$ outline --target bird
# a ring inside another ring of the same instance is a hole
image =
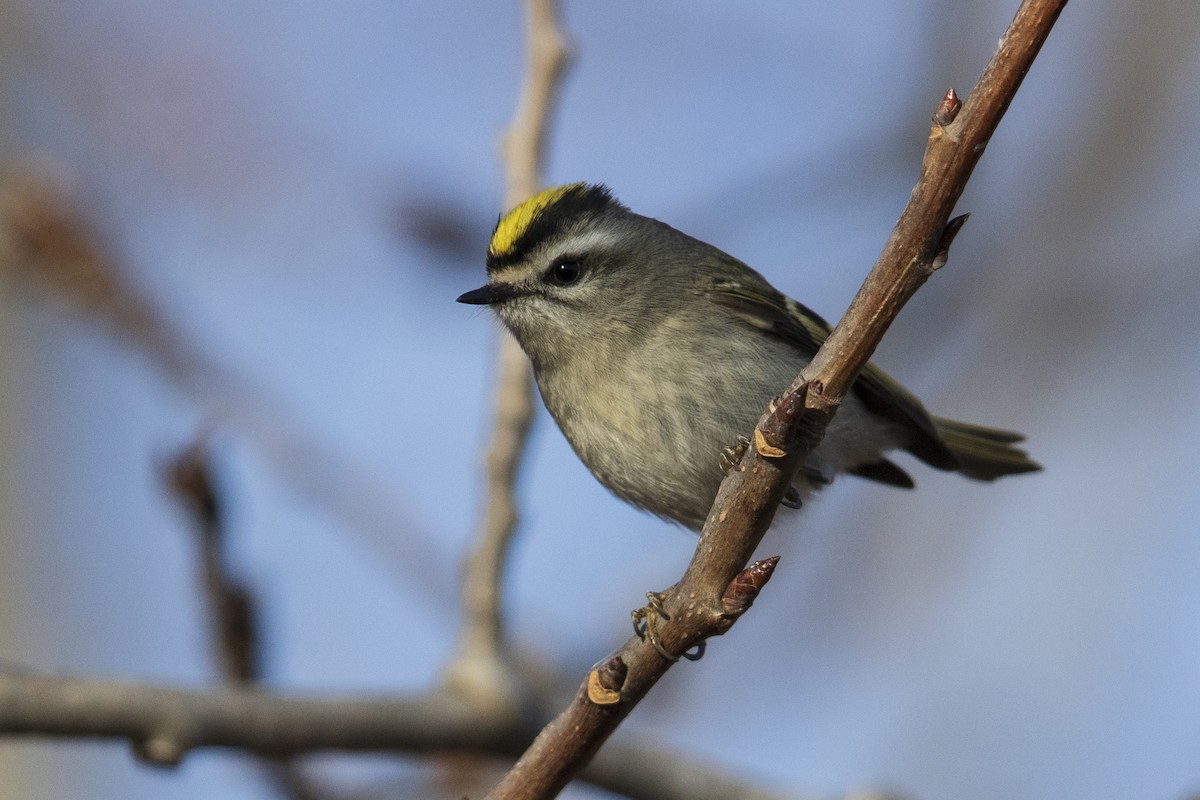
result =
[[[727,468],[729,448],[744,442],[769,403],[790,384],[831,332],[831,326],[814,311],[779,292],[762,275],[738,259],[663,222],[631,211],[605,185],[580,182],[548,187],[499,217],[486,252],[487,283],[456,298],[462,303],[489,306],[527,354],[544,404],[579,458],[602,485],[625,502],[696,531],[702,528]],[[848,473],[896,487],[913,488],[914,480],[885,454],[904,450],[932,467],[982,481],[1041,469],[1017,444],[1025,438],[1019,433],[932,416],[918,398],[872,363],[863,369],[818,444],[798,471],[788,496],[796,506],[839,474]]]

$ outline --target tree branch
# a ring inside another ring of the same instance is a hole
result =
[[[499,372],[493,433],[486,457],[486,510],[482,531],[467,562],[462,582],[464,618],[457,656],[446,670],[447,685],[471,693],[481,702],[511,705],[520,693],[505,651],[502,611],[502,579],[509,546],[518,522],[515,486],[534,412],[532,372],[528,360],[511,334],[502,331],[498,354]],[[560,25],[557,0],[527,0],[527,76],[515,116],[504,138],[503,153],[506,170],[505,208],[513,207],[541,187],[540,173],[551,114],[569,54]]]
[[[215,488],[207,445],[203,438],[199,438],[174,458],[164,473],[168,487],[188,512],[195,528],[201,566],[203,595],[209,613],[214,660],[223,679],[232,684],[251,684],[260,678],[260,643],[258,633],[258,611],[255,599],[245,585],[230,573],[225,554],[224,503]]]
[[[458,752],[515,758],[537,733],[536,722],[501,718],[468,700],[442,693],[410,698],[355,696],[285,696],[245,686],[195,691],[132,683],[6,670],[0,673],[0,731],[7,735],[129,740],[140,758],[156,765],[173,766],[198,748],[227,747],[264,757],[284,759],[317,751],[439,753]],[[599,787],[640,800],[794,800],[794,796],[771,793],[731,779],[707,763],[694,761],[649,743],[625,742],[612,747],[579,777]]]
[[[202,594],[210,616],[211,642],[218,671],[223,681],[233,686],[251,686],[261,680],[262,647],[259,632],[259,609],[257,598],[244,583],[235,577],[226,553],[227,529],[224,497],[218,492],[207,441],[202,435],[174,458],[164,472],[168,487],[191,517],[195,529],[202,574]],[[295,758],[264,758],[261,765],[265,774],[283,797],[295,800],[320,800],[325,796],[307,777]]]
[[[141,757],[156,764],[174,765],[197,747],[232,747],[263,756],[282,756],[319,750],[435,752],[453,750],[507,753],[503,743],[514,733],[510,724],[493,725],[469,703],[444,694],[413,698],[379,697],[286,697],[248,687],[227,687],[205,692],[73,677],[0,674],[0,729],[9,734],[128,739]]]
[[[662,599],[663,619],[657,631],[661,647],[668,653],[680,653],[731,626],[750,603],[730,606],[728,593],[768,527],[797,467],[820,441],[828,422],[903,305],[943,261],[960,222],[950,225],[949,216],[974,167],[1067,0],[1024,0],[976,87],[960,110],[951,91],[937,108],[918,183],[878,259],[846,313],[815,357],[759,422],[754,432],[755,445],[723,482],[685,575]],[[574,700],[544,731],[489,796],[489,800],[554,798],[672,664],[652,643],[634,637],[597,667],[577,692]]]

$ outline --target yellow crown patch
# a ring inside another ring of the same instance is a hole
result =
[[[587,184],[580,182],[547,188],[520,203],[503,217],[498,223],[490,243],[488,253],[493,256],[502,256],[513,248],[517,241],[533,221],[543,210],[552,205],[569,192],[585,188]]]

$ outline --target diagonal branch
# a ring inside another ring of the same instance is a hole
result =
[[[1065,0],[1027,0],[964,109],[957,115],[950,97],[939,107],[918,186],[874,270],[830,340],[781,401],[758,424],[755,448],[723,485],[689,571],[663,602],[670,617],[658,628],[660,642],[668,652],[679,652],[708,636],[725,631],[748,606],[770,572],[771,562],[740,572],[767,526],[796,465],[819,439],[826,423],[901,306],[943,260],[956,227],[946,220],[971,171]],[[0,673],[0,730],[12,734],[129,739],[147,760],[173,764],[195,747],[228,746],[266,755],[286,755],[320,749],[427,752],[465,751],[512,755],[534,735],[529,722],[495,714],[455,692],[441,691],[419,698],[282,697],[243,686],[198,692],[75,678]],[[598,668],[571,708],[549,725],[493,797],[547,797],[567,782],[594,752],[670,665],[653,647],[634,639]],[[482,566],[467,577],[496,574],[468,606],[482,642],[496,655],[502,640],[499,611],[499,578],[508,532],[475,553]],[[610,747],[592,771],[592,781],[615,790],[643,764]],[[511,471],[500,476],[509,496],[524,432],[514,426],[516,446],[496,448]],[[552,0],[529,0],[532,11],[553,12]],[[682,789],[674,795],[664,790],[661,797],[699,797]],[[684,765],[684,770],[704,778],[704,767]],[[542,133],[534,133],[532,151],[540,153]],[[546,92],[538,115],[544,120],[550,97]],[[656,754],[643,760],[652,765],[666,760]],[[717,787],[715,776],[699,783]]]
[[[823,436],[826,425],[903,305],[944,260],[959,223],[948,218],[974,167],[1067,0],[1024,0],[976,87],[960,110],[952,90],[938,107],[916,188],[881,254],[843,318],[815,357],[757,424],[754,446],[723,482],[684,577],[662,599],[665,620],[658,629],[659,643],[667,653],[681,653],[708,637],[725,632],[749,603],[729,603],[736,579],[766,531],[797,467]],[[488,797],[492,800],[548,798],[556,796],[673,663],[649,642],[633,637],[593,672],[570,704],[543,732]]]

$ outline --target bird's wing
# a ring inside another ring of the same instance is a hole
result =
[[[807,359],[811,359],[832,330],[828,322],[810,309],[782,294],[752,272],[752,280],[712,278],[703,284],[700,290],[713,302],[754,328],[775,336],[793,346]],[[913,441],[906,449],[931,465],[945,469],[954,468],[957,462],[937,433],[932,419],[919,400],[875,365],[868,363],[854,384],[853,391],[869,410],[878,415],[898,423],[913,433]]]

